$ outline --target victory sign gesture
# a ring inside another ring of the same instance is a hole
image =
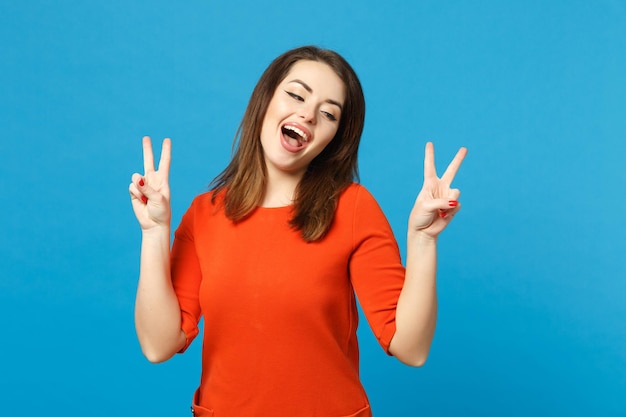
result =
[[[144,166],[144,176],[137,173],[132,175],[132,181],[129,187],[132,206],[143,232],[158,226],[170,226],[171,213],[170,200],[170,192],[168,179],[171,159],[171,141],[168,137],[163,141],[160,159],[158,169],[155,171],[153,150],[150,138],[146,136],[142,138]]]
[[[467,153],[467,149],[461,147],[440,179],[437,175],[434,159],[434,145],[429,141],[425,148],[424,171],[424,183],[409,217],[409,233],[421,232],[431,238],[436,238],[441,231],[448,225],[460,208],[459,198],[460,190],[451,188],[451,184],[461,164]]]

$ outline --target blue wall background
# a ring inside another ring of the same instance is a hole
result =
[[[311,43],[338,50],[353,64],[363,82],[369,108],[360,159],[362,181],[379,200],[404,248],[405,222],[421,182],[424,142],[434,140],[438,165],[442,169],[460,145],[471,151],[455,181],[462,192],[463,211],[441,237],[439,325],[428,364],[420,369],[410,369],[383,355],[366,325],[361,330],[363,378],[377,417],[406,415],[525,416],[531,415],[608,416],[626,415],[626,284],[625,253],[626,3],[622,1],[372,1],[350,2],[160,1],[28,1],[0,3],[0,155],[0,415],[27,416],[55,412],[66,415],[185,415],[199,376],[200,343],[163,365],[149,365],[140,352],[133,328],[133,304],[138,270],[139,230],[131,210],[127,190],[131,174],[142,169],[141,135],[174,138],[172,178],[174,222],[229,160],[231,141],[254,84],[269,61],[288,48]]]

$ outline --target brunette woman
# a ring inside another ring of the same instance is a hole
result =
[[[423,187],[410,214],[407,237],[406,268],[402,265],[398,246],[384,214],[368,191],[357,183],[357,153],[364,122],[365,104],[360,82],[350,65],[336,52],[306,46],[286,52],[271,63],[255,87],[236,138],[236,150],[230,164],[213,182],[210,191],[195,198],[176,231],[173,245],[170,251],[170,196],[168,178],[172,141],[164,139],[157,171],[149,137],[143,139],[144,175],[134,174],[130,186],[132,205],[142,230],[140,274],[136,304],[136,330],[144,354],[151,362],[161,362],[185,350],[197,334],[200,316],[204,317],[201,380],[192,405],[195,416],[372,416],[368,400],[360,381],[356,331],[358,321],[357,298],[373,331],[384,351],[410,366],[420,366],[426,360],[435,329],[437,309],[436,288],[437,237],[459,210],[459,191],[449,187],[467,151],[461,148],[440,179],[435,172],[433,144],[426,144]]]

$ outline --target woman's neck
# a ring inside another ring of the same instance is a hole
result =
[[[267,179],[264,196],[261,206],[264,207],[279,207],[292,205],[295,197],[295,191],[304,173],[289,173],[282,171],[267,169]]]

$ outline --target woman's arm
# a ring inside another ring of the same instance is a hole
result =
[[[164,139],[158,171],[154,169],[154,160],[150,138],[143,137],[144,163],[144,176],[134,174],[129,189],[133,209],[142,229],[142,237],[139,281],[138,285],[135,310],[135,322],[138,338],[144,354],[150,362],[161,362],[170,358],[186,344],[186,337],[181,328],[181,313],[177,298],[172,285],[170,271],[170,224],[171,214],[168,178],[171,154],[171,140]]]
[[[396,309],[396,331],[388,350],[401,361],[412,366],[420,366],[425,363],[435,332],[437,313],[436,275],[437,263],[437,239],[439,234],[449,223],[460,208],[458,201],[460,190],[449,187],[467,152],[465,148],[460,149],[442,177],[437,177],[434,161],[434,148],[431,142],[426,144],[424,170],[424,183],[410,215],[407,237],[407,255],[405,280]]]

